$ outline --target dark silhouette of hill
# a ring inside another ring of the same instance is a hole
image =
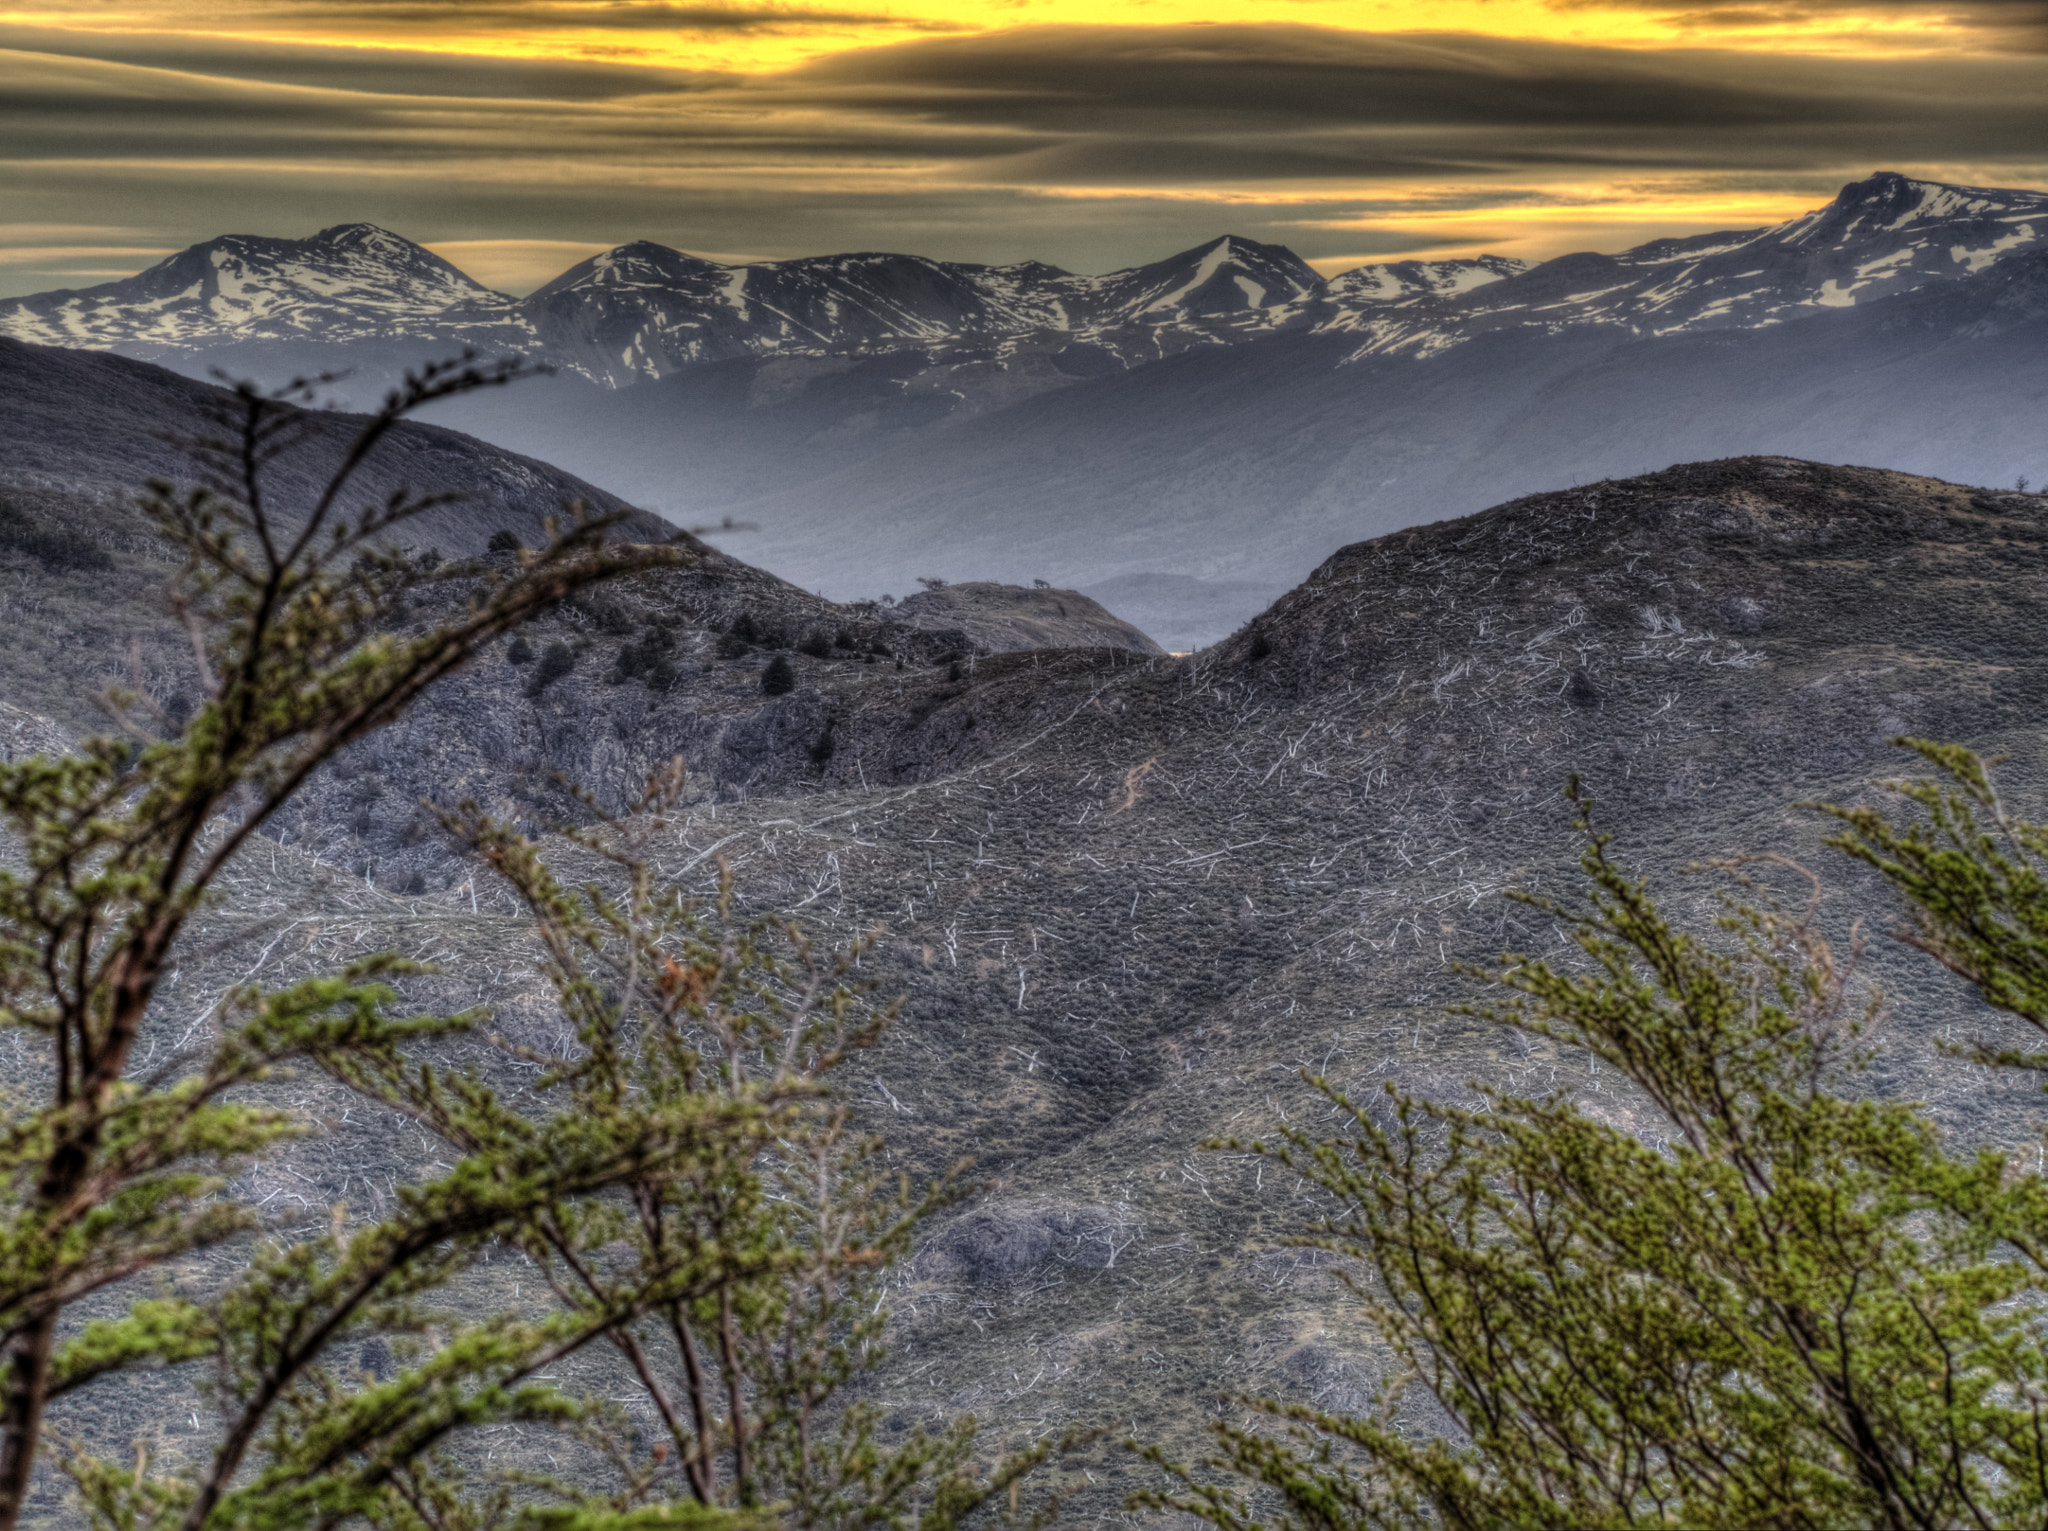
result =
[[[216,415],[232,403],[225,389],[113,354],[35,346],[0,338],[0,483],[106,496],[128,495],[150,478],[180,479],[189,475],[190,461],[180,441],[217,432]],[[453,556],[481,552],[494,532],[507,528],[529,543],[540,537],[543,518],[562,515],[572,501],[583,500],[595,511],[629,513],[620,533],[651,541],[675,535],[675,527],[570,474],[443,427],[407,422],[392,433],[362,471],[360,494],[379,501],[401,485],[421,492],[458,494],[458,502],[430,510],[408,528],[409,540]],[[336,413],[321,445],[272,469],[280,502],[288,504],[324,477],[361,424],[360,417]]]

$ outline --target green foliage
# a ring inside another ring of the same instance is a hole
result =
[[[1921,808],[1923,817],[1898,828],[1874,808],[1827,808],[1847,829],[1832,843],[1881,872],[1905,899],[1912,924],[1904,938],[1977,987],[1987,1002],[2048,1031],[2048,827],[2011,817],[2000,800],[1982,761],[1965,748],[1919,740],[1902,741],[1940,770],[1952,786],[1933,780],[1893,781],[1887,787]],[[1979,1060],[2039,1070],[2048,1065],[2048,1057],[1999,1052]]]
[[[1928,1526],[2033,1524],[2048,1514],[2048,1363],[2036,1314],[2048,1291],[2048,1190],[1994,1153],[1950,1154],[1921,1110],[1859,1089],[1860,1032],[1875,1009],[1813,925],[1818,892],[1789,914],[1768,884],[1790,864],[1766,857],[1727,867],[1739,880],[1713,941],[1677,929],[1610,856],[1574,783],[1587,836],[1583,903],[1522,898],[1567,926],[1581,958],[1568,969],[1513,956],[1487,976],[1507,997],[1467,1011],[1552,1043],[1629,1081],[1634,1122],[1492,1087],[1466,1106],[1399,1095],[1367,1107],[1314,1079],[1356,1133],[1337,1142],[1290,1130],[1271,1151],[1331,1196],[1339,1209],[1297,1242],[1344,1258],[1371,1321],[1399,1357],[1376,1411],[1362,1418],[1255,1400],[1264,1425],[1216,1426],[1218,1482],[1153,1455],[1175,1487],[1142,1498],[1223,1526],[1358,1527],[1438,1522],[1458,1526]],[[1849,827],[1837,844],[1885,874],[1913,912],[1912,940],[2036,1027],[2048,1022],[2048,904],[2041,872],[2048,831],[2009,818],[1967,750],[1916,745],[1949,779],[1891,784],[1921,815],[1901,828],[1876,809],[1829,809]],[[1433,1431],[1403,1412],[1420,1389],[1456,1426]],[[1982,1061],[2040,1069],[2042,1057],[1978,1050]]]
[[[311,508],[285,516],[266,504],[266,469],[309,434],[294,401],[241,388],[217,438],[196,444],[203,487],[153,486],[146,508],[185,560],[171,592],[200,662],[205,696],[175,738],[155,738],[144,699],[110,697],[130,737],[0,766],[0,809],[15,844],[0,877],[0,1020],[42,1053],[44,1099],[12,1099],[0,1141],[0,1527],[14,1526],[46,1443],[42,1411],[52,1396],[112,1385],[133,1368],[187,1367],[209,1380],[221,1427],[205,1450],[174,1462],[101,1460],[74,1443],[62,1458],[90,1522],[103,1527],[608,1528],[806,1524],[945,1527],[1029,1470],[1043,1451],[977,1476],[971,1422],[882,1449],[873,1412],[835,1397],[880,1352],[874,1281],[945,1191],[916,1192],[880,1172],[875,1142],[852,1132],[827,1076],[885,1024],[844,981],[847,957],[816,955],[794,928],[736,925],[725,903],[707,918],[653,884],[642,849],[679,777],[649,797],[638,833],[591,840],[606,886],[565,890],[518,831],[468,808],[446,821],[527,903],[573,1043],[548,1056],[514,1101],[435,1058],[480,1015],[395,1015],[393,981],[421,969],[387,954],[272,990],[244,984],[218,1005],[214,1040],[143,1076],[133,1053],[147,1013],[218,879],[318,768],[533,613],[614,575],[690,560],[685,548],[606,545],[607,522],[583,517],[511,563],[438,568],[404,558],[388,534],[432,502],[403,496],[348,512],[349,480],[390,425],[414,406],[512,374],[434,367],[386,402]],[[388,1216],[288,1234],[228,1192],[231,1175],[316,1125],[248,1095],[286,1067],[311,1068],[439,1138],[445,1174],[400,1187]],[[554,1431],[589,1471],[471,1484],[450,1448],[465,1432],[509,1422]],[[152,1294],[57,1339],[75,1304],[183,1254],[241,1240],[247,1265],[219,1290]],[[610,1350],[665,1423],[651,1450],[625,1446],[613,1404],[566,1392],[546,1369],[592,1347]],[[530,1260],[555,1300],[537,1315],[467,1312],[451,1295],[492,1251]],[[426,579],[461,581],[456,616],[408,626],[406,594]]]

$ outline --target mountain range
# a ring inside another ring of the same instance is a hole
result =
[[[448,406],[435,419],[560,466],[675,521],[758,526],[721,543],[800,584],[841,598],[905,590],[914,576],[1051,582],[1090,589],[1178,650],[1222,637],[1343,543],[1551,486],[1749,451],[1870,462],[1983,483],[2048,472],[2039,422],[2048,382],[2048,194],[1939,185],[1885,171],[1844,187],[1831,203],[1780,226],[1652,242],[1615,255],[1370,264],[1326,281],[1286,248],[1228,236],[1131,270],[1086,277],[1036,263],[984,267],[878,253],[726,266],[645,242],[605,251],[521,299],[487,290],[427,250],[366,224],[339,225],[303,241],[228,235],[117,283],[0,302],[0,335],[264,378],[355,368],[358,391],[375,391],[397,369],[456,347],[524,353],[557,369],[552,379]]]

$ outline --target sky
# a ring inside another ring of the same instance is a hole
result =
[[[2048,188],[2048,0],[814,0],[65,0],[0,3],[0,295],[88,285],[129,274],[184,246],[227,232],[301,237],[336,223],[370,221],[427,245],[492,286],[523,292],[596,251],[642,237],[729,262],[865,249],[1101,271],[1153,260],[1227,232],[1288,246],[1327,274],[1373,260],[1493,253],[1533,258],[1786,219],[1879,168],[1972,185]]]

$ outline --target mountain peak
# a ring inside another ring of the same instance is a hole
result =
[[[1323,279],[1290,249],[1227,233],[1159,261],[1093,279],[1107,310],[1144,322],[1210,317],[1278,307],[1323,288]]]
[[[1985,229],[2013,218],[2048,216],[2048,196],[2037,192],[1990,189],[1917,180],[1895,171],[1882,171],[1843,186],[1831,203],[1784,226],[1783,242],[1815,246],[1861,241],[1934,225]]]
[[[422,251],[422,247],[374,224],[362,221],[331,226],[311,236],[307,243],[324,244],[346,249],[358,249],[381,254],[401,254]]]
[[[543,302],[565,293],[603,289],[629,290],[650,289],[708,290],[724,285],[735,268],[724,266],[650,240],[637,240],[615,247],[576,264],[535,291],[527,300],[530,304]]]

